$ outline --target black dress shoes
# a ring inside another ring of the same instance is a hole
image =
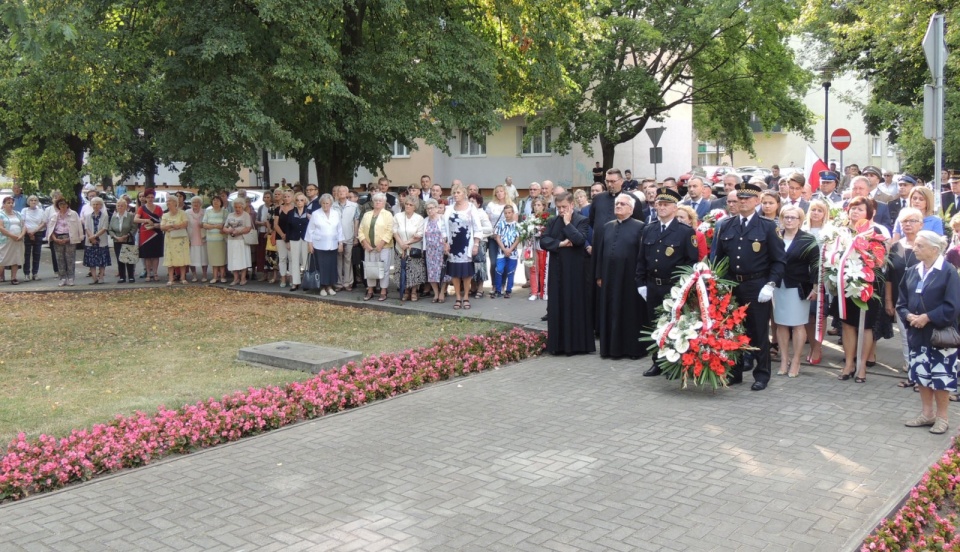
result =
[[[764,382],[759,381],[752,383],[751,390],[753,391],[757,391],[764,390],[767,386],[768,385]]]
[[[656,365],[654,365],[642,374],[645,377],[653,377],[661,375],[662,371],[660,367]]]

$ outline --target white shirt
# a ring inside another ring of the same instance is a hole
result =
[[[25,207],[21,212],[27,232],[35,232],[47,220],[45,212],[41,207],[38,206],[34,208]]]
[[[329,214],[325,213],[322,208],[312,213],[307,227],[306,238],[312,245],[314,249],[326,251],[337,250],[339,244],[343,239],[343,234],[342,227],[340,223],[340,214],[331,207]]]

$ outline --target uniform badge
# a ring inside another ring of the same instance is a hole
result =
[[[674,252],[674,248],[669,246],[665,249],[665,253],[667,257],[672,256]]]
[[[752,243],[752,248],[754,252],[760,252],[761,248],[761,246],[760,242],[756,242],[756,241]]]
[[[691,242],[694,247],[698,246],[697,239],[696,235],[692,235],[691,238]]]

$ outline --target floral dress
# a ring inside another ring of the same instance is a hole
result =
[[[444,220],[441,218],[434,220],[427,218],[425,226],[425,231],[424,235],[427,275],[427,282],[439,283],[443,275],[443,264],[444,246],[446,240]]]
[[[92,245],[87,245],[84,250],[83,262],[83,266],[93,268],[112,266],[109,251],[109,247],[105,245],[107,241],[107,235],[105,234],[100,237],[100,245],[96,246]],[[91,218],[93,225],[90,233],[95,233],[99,231],[108,224],[106,210],[102,209],[99,215],[95,214],[91,214]]]

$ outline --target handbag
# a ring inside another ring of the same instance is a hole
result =
[[[933,348],[940,349],[947,349],[960,348],[960,333],[953,324],[942,328],[933,327],[930,344]],[[921,296],[921,305],[925,312],[927,309],[923,303],[923,300]]]
[[[311,254],[309,266],[303,275],[302,282],[302,289],[306,291],[311,290],[317,290],[321,288],[320,279],[320,274],[315,253]]]
[[[930,342],[931,346],[937,349],[949,349],[960,348],[960,334],[954,326],[950,325],[943,328],[933,328]]]
[[[132,244],[122,244],[118,258],[119,262],[126,264],[136,264],[139,260],[139,250],[137,246]]]
[[[409,258],[416,259],[424,258],[423,257],[423,250],[421,249],[416,248],[412,248],[408,250],[408,254]]]
[[[382,261],[363,261],[364,279],[373,279],[378,280],[383,279],[386,273],[385,270],[385,263]]]

